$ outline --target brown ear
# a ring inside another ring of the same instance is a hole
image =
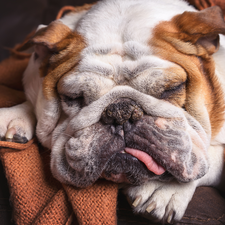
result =
[[[57,96],[56,89],[56,85],[59,79],[65,74],[75,67],[78,63],[80,59],[80,54],[86,45],[83,37],[75,31],[73,31],[68,27],[59,21],[53,21],[49,26],[39,29],[35,34],[20,50],[23,50],[34,46],[35,54],[36,59],[41,59],[41,62],[39,70],[41,77],[44,77],[43,86],[43,90],[44,96],[48,99],[54,98]]]
[[[73,38],[73,32],[65,25],[62,22],[58,21],[53,21],[49,26],[39,29],[29,41],[23,45],[20,49],[20,51],[22,51],[29,48],[33,46],[35,46],[35,52],[37,53],[38,57],[44,58],[50,54],[51,53],[58,52],[62,50],[67,47],[67,46]]]
[[[64,49],[69,45],[76,34],[74,35],[75,31],[74,33],[70,28],[65,25],[59,20],[55,20],[46,27],[39,29],[32,38],[19,49],[19,51],[22,51],[27,49],[33,46],[35,46],[35,51],[39,57],[43,58],[43,59],[51,53],[57,53]],[[58,15],[58,19],[62,16],[63,12],[68,9],[71,10],[70,14],[74,14],[78,13],[82,11],[86,11],[90,10],[95,3],[91,3],[93,4],[86,4],[82,6],[74,7],[63,7],[60,11]]]
[[[57,95],[56,89],[56,85],[59,79],[65,74],[74,68],[78,63],[80,59],[80,54],[86,45],[84,40],[82,36],[75,31],[73,31],[59,21],[55,21],[49,25],[49,26],[38,31],[36,35],[32,38],[31,43],[35,46],[35,50],[38,55],[38,57],[42,57],[42,63],[40,67],[40,76],[45,77],[43,83],[43,90],[44,96],[48,99],[55,98]]]
[[[53,21],[50,25],[37,31],[37,32],[30,42],[33,44],[41,44],[47,47],[49,50],[54,51],[59,51],[61,50],[66,46],[62,44],[62,41],[66,39],[71,38],[71,34],[72,32],[69,27],[68,27],[61,22],[59,21]]]
[[[186,42],[190,42],[195,45],[199,48],[204,48],[209,55],[210,55],[217,51],[219,47],[219,38],[218,34],[225,34],[225,24],[222,11],[219,6],[213,6],[198,12],[185,12],[182,14],[175,17],[174,21],[178,29],[182,32],[181,39]],[[199,53],[203,51],[198,50]]]

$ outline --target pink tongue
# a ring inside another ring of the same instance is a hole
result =
[[[154,160],[151,156],[144,152],[136,149],[129,148],[125,148],[125,152],[129,153],[130,154],[138,159],[145,164],[148,169],[149,170],[156,174],[156,175],[160,175],[164,173],[165,171],[165,169]]]

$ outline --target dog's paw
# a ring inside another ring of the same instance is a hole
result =
[[[25,143],[33,137],[36,120],[32,110],[32,106],[27,102],[24,103],[13,107],[7,108],[1,108],[0,111],[0,140],[21,143]]]
[[[195,182],[185,183],[172,182],[168,183],[164,183],[156,181],[152,181],[142,185],[130,187],[125,189],[124,191],[127,196],[128,200],[132,205],[134,212],[150,219],[160,221],[164,223],[171,223],[181,220],[190,201],[193,195],[196,188]]]

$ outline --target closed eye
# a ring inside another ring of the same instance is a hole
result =
[[[170,88],[166,90],[161,94],[160,98],[162,99],[166,99],[173,95],[174,94],[176,94],[183,90],[183,89],[185,86],[186,82],[184,82],[176,86]]]
[[[85,103],[84,98],[82,95],[74,98],[71,97],[66,95],[61,95],[60,98],[61,96],[61,101],[62,101],[67,104],[68,107],[72,107],[77,106],[81,108],[84,107]]]

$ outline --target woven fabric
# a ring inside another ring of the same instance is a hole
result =
[[[49,150],[41,148],[34,139],[25,144],[21,144],[6,142],[0,142],[0,145],[4,147],[0,151],[0,157],[4,166],[6,175],[9,185],[13,207],[13,216],[16,224],[26,225],[30,224],[41,225],[46,224],[50,225],[57,224],[77,224],[76,220],[73,219],[72,214],[74,212],[80,225],[93,224],[106,224],[112,225],[116,224],[116,211],[117,185],[107,181],[99,181],[92,186],[86,189],[80,189],[61,184],[52,177],[49,168],[50,157],[49,156]]]
[[[1,150],[1,158],[9,185],[14,211],[13,211],[15,222],[18,224],[65,224],[72,211],[71,207],[68,201],[65,192],[57,183],[54,179],[50,177],[46,161],[46,154],[41,154],[37,144],[33,140],[24,145],[20,144],[10,143],[9,148],[5,148]]]
[[[75,190],[72,186],[64,186],[65,189],[68,195],[74,211],[76,214],[78,221],[80,225],[95,224],[101,224],[101,221],[108,225],[117,223],[115,215],[116,203],[115,199],[117,199],[117,185],[113,185],[111,182],[103,181],[99,181],[90,188],[83,189],[79,189]],[[89,201],[90,191],[93,193],[91,197],[93,198]],[[93,203],[95,206],[97,207],[93,207]]]

